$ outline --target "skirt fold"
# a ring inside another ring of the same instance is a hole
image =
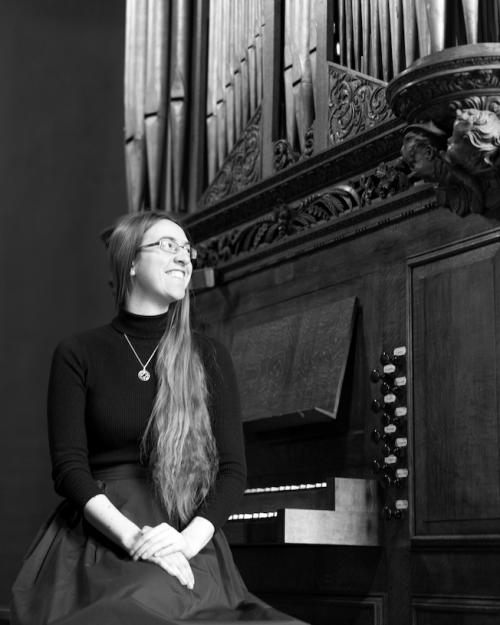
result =
[[[190,622],[210,622],[273,621],[297,625],[298,621],[271,608],[248,591],[236,567],[223,532],[218,530],[205,548],[190,561],[195,580],[194,590],[190,590],[154,563],[133,560],[122,550],[85,521],[81,513],[65,500],[56,510],[37,535],[26,555],[20,572],[13,586],[11,609],[11,625],[94,625],[100,623],[108,625],[166,625]],[[122,471],[118,480],[109,475],[100,483],[105,493],[121,512],[141,527],[145,525],[154,526],[166,520],[164,512],[154,496],[153,488],[143,475],[124,476]]]

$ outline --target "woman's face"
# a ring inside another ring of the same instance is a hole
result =
[[[129,297],[144,304],[148,303],[160,308],[164,308],[174,301],[181,300],[184,296],[192,274],[192,266],[189,252],[181,246],[175,252],[167,251],[158,245],[139,249],[131,269],[131,286]],[[188,243],[187,237],[181,227],[168,219],[162,219],[149,228],[144,235],[141,243],[141,247],[157,242],[161,239],[170,239],[182,246]]]

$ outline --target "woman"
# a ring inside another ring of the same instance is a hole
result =
[[[145,212],[120,218],[108,243],[118,314],[110,324],[61,341],[55,352],[50,376],[48,404],[49,438],[56,492],[66,498],[28,552],[13,589],[12,625],[166,624],[185,619],[236,620],[291,620],[248,593],[233,561],[221,528],[240,497],[245,483],[245,463],[235,376],[230,357],[221,344],[190,332],[188,287],[196,254],[181,227],[161,213]]]

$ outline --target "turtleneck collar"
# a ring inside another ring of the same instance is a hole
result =
[[[132,313],[121,308],[119,313],[111,322],[112,327],[118,331],[132,337],[151,338],[161,338],[168,323],[169,311],[158,315],[145,316]]]

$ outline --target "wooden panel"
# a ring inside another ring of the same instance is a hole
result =
[[[452,596],[456,595],[474,597],[491,597],[496,596],[500,599],[499,592],[500,566],[499,550],[489,544],[480,549],[479,545],[474,548],[460,549],[447,548],[414,550],[411,559],[411,577],[412,595],[423,597],[428,597],[437,593],[443,596]]]
[[[343,625],[382,625],[387,621],[384,617],[384,598],[380,596],[352,597],[300,596],[266,595],[263,599],[279,609],[296,617],[304,620],[312,625],[332,625],[337,623]]]
[[[498,440],[500,430],[499,411],[499,333],[496,322],[500,313],[498,293],[499,279],[500,244],[494,235],[472,238],[462,243],[413,260],[410,265],[411,324],[413,397],[415,535],[429,536],[450,535],[498,534],[500,518],[500,452]]]
[[[383,549],[370,547],[358,547],[354,549],[348,546],[325,547],[321,546],[312,547],[303,545],[287,546],[272,546],[244,547],[238,546],[231,548],[237,565],[250,590],[259,596],[270,593],[299,598],[316,595],[328,597],[352,596],[352,600],[384,593],[383,589],[387,582],[387,563]]]
[[[244,421],[293,413],[306,413],[315,409],[334,418],[337,411],[351,340],[355,306],[355,297],[343,301],[330,303],[323,307],[310,309],[299,315],[291,315],[248,328],[244,327],[237,331],[233,339],[232,351],[240,387]]]
[[[497,625],[500,620],[500,601],[473,597],[467,598],[460,597],[418,598],[412,601],[412,625]]]

